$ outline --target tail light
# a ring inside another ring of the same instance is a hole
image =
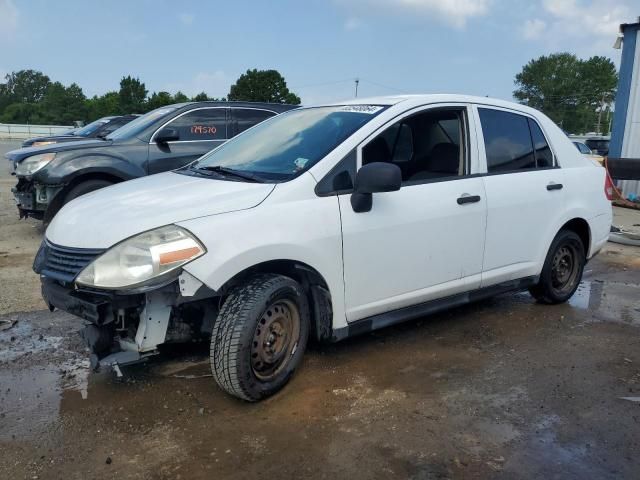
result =
[[[614,185],[608,172],[605,172],[605,180],[604,191],[606,198],[610,201],[614,200]]]

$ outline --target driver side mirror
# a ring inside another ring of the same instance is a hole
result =
[[[177,130],[173,128],[163,128],[156,134],[155,139],[155,143],[166,143],[172,141],[176,141],[180,138],[179,134]]]
[[[400,168],[396,165],[392,163],[380,162],[374,162],[363,166],[359,169],[356,175],[354,192],[351,196],[351,204],[354,212],[359,213],[371,211],[372,206],[372,194],[375,193],[396,191],[401,188],[402,176]]]

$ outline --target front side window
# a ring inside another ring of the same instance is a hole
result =
[[[377,162],[387,162],[396,164],[401,170],[403,183],[414,183],[459,176],[464,174],[465,154],[462,141],[464,116],[461,109],[432,109],[408,117],[388,127],[362,148],[362,165]]]
[[[532,142],[527,117],[512,113],[498,110],[478,108],[484,138],[488,172],[491,173],[535,169],[536,165]]]
[[[241,109],[232,109],[236,125],[236,135],[271,117],[275,115],[275,113],[270,111],[246,108]]]
[[[295,177],[313,166],[359,129],[383,111],[387,107],[375,105],[345,105],[296,109],[276,116],[259,124],[242,135],[234,138],[220,147],[213,150],[188,167],[193,170],[208,170],[216,172],[225,169],[252,175],[255,179],[265,181],[285,181]]]
[[[207,140],[222,140],[227,139],[227,130],[226,109],[222,108],[206,108],[193,110],[180,116],[169,123],[166,127],[177,129],[180,141]]]

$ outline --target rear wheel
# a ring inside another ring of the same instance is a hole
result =
[[[530,288],[530,292],[540,303],[555,304],[565,302],[574,294],[581,280],[586,259],[585,254],[585,248],[580,238],[575,232],[568,230],[561,230],[553,241],[546,258],[538,284]]]
[[[309,309],[305,293],[299,284],[290,278],[280,275],[261,274],[250,278],[246,283],[233,289],[227,298],[213,326],[210,355],[212,373],[218,385],[232,395],[248,401],[256,401],[274,394],[286,384],[300,363],[306,346],[309,329]]]

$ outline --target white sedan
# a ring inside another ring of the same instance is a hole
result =
[[[211,369],[216,382],[230,394],[249,401],[261,400],[284,386],[300,363],[308,338],[335,341],[499,293],[527,289],[540,303],[563,303],[576,292],[585,264],[606,244],[612,219],[611,188],[603,169],[582,156],[568,138],[548,117],[533,109],[505,101],[458,95],[415,95],[364,99],[292,110],[261,123],[181,169],[115,185],[81,197],[64,206],[52,222],[33,266],[42,278],[44,296],[50,307],[63,309],[88,320],[86,335],[96,365],[124,365],[157,353],[159,344],[203,339],[211,342]]]

